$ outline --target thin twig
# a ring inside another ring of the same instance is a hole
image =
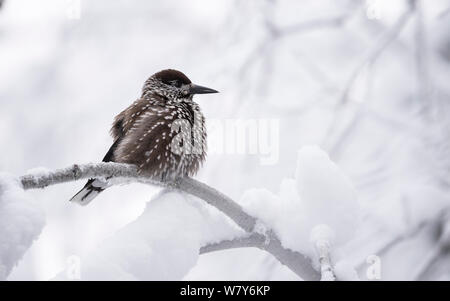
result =
[[[383,35],[378,42],[373,45],[362,59],[360,63],[354,70],[348,80],[344,90],[341,96],[340,102],[345,103],[350,90],[354,82],[362,70],[369,64],[373,64],[388,46],[395,40],[407,23],[413,13],[413,9],[410,5],[409,7],[399,18],[392,28]]]
[[[315,243],[316,250],[319,256],[319,261],[321,268],[321,281],[332,281],[336,280],[331,263],[330,254],[329,249],[330,251],[330,246],[329,242],[323,239],[318,239]]]
[[[329,18],[318,19],[306,21],[282,27],[277,28],[277,32],[282,36],[294,34],[298,34],[303,32],[308,31],[308,32],[312,30],[326,28],[333,28],[338,27],[344,25],[349,18],[353,13],[347,13],[349,14],[344,14]]]
[[[394,26],[383,35],[367,52],[363,57],[361,61],[353,71],[347,81],[336,105],[338,107],[348,103],[350,93],[355,81],[368,64],[373,64],[388,46],[396,39],[411,17],[414,11],[414,1],[410,1],[408,8],[398,19]],[[336,157],[340,149],[341,145],[343,145],[347,142],[347,138],[351,136],[352,131],[356,128],[356,124],[362,119],[360,115],[366,111],[362,106],[366,103],[361,103],[359,108],[355,113],[352,119],[336,138],[330,142],[324,144],[328,145],[327,149],[332,157]],[[339,119],[339,113],[330,124],[328,130],[327,139],[333,138],[331,134],[336,130]]]

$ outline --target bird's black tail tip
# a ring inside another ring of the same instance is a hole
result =
[[[100,180],[96,179],[90,179],[82,189],[70,199],[70,201],[78,204],[84,206],[88,204],[99,194],[106,188],[106,183]]]

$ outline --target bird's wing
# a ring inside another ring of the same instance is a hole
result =
[[[117,148],[117,147],[120,143],[123,138],[123,134],[122,136],[118,137],[114,143],[113,143],[104,157],[102,161],[103,162],[113,162],[115,161],[114,157],[114,153]]]
[[[111,135],[115,141],[119,140],[117,139],[124,135],[125,130],[124,129],[124,120],[126,116],[126,113],[129,108],[127,108],[127,109],[118,114],[115,118],[113,122],[112,126],[110,130]]]
[[[88,180],[84,187],[76,194],[69,201],[77,203],[81,205],[86,205],[92,201],[98,194],[108,187],[108,184],[106,180],[92,178]],[[115,118],[111,131],[111,133],[115,140],[104,157],[102,161],[105,162],[113,162],[116,160],[114,155],[115,151],[122,140],[124,135],[123,125],[124,111]]]
[[[117,146],[114,152],[115,158],[117,162],[134,164],[141,168],[150,169],[150,165],[164,162],[169,155],[170,150],[171,132],[171,126],[174,116],[169,108],[158,108],[153,110],[149,110],[140,116],[134,123],[131,129],[127,131],[123,138]]]

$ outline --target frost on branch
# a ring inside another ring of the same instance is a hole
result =
[[[360,213],[360,206],[357,200],[355,189],[349,180],[330,159],[327,154],[317,147],[309,146],[299,150],[295,178],[287,178],[282,181],[278,195],[264,189],[255,189],[249,190],[243,195],[241,202],[247,212],[259,218],[272,228],[280,238],[283,246],[307,255],[312,258],[317,258],[316,248],[310,239],[312,230],[318,225],[323,224],[333,230],[334,236],[333,246],[340,246],[349,241],[353,236],[358,224]]]
[[[4,173],[0,173],[0,280],[5,280],[13,268],[23,256],[25,252],[37,238],[41,232],[45,222],[44,212],[34,200],[30,198],[29,194],[24,192],[18,180],[11,176]]]
[[[330,252],[335,235],[332,229],[326,225],[322,224],[314,227],[311,232],[311,241],[315,247],[318,257],[320,266],[321,274],[321,281],[333,281],[336,279],[331,262]]]

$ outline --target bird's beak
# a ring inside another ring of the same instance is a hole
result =
[[[217,93],[219,92],[213,89],[197,85],[193,84],[192,84],[189,89],[189,94],[206,94],[213,93]]]

